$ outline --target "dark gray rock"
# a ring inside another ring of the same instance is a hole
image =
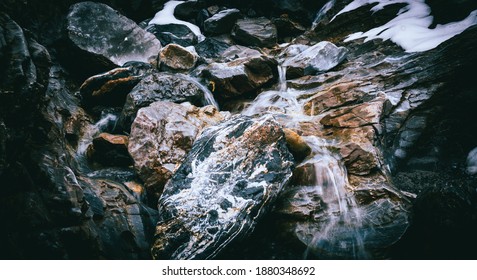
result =
[[[83,105],[88,107],[100,105],[113,106],[122,106],[124,103],[127,95],[146,75],[155,71],[155,69],[149,64],[138,62],[125,63],[125,67],[117,68],[110,71],[93,76],[89,78],[81,85],[80,89]]]
[[[223,100],[256,93],[257,90],[275,81],[277,77],[277,62],[273,59],[263,56],[255,57],[238,59],[225,63],[212,63],[203,71],[202,75],[211,82],[213,92],[217,99]]]
[[[129,61],[135,61],[148,62],[151,57],[157,56],[160,50],[161,46],[160,42],[153,36],[139,27],[135,22],[123,16],[113,9],[106,5],[100,3],[88,2],[82,2],[71,6],[67,19],[66,27],[68,34],[68,38],[75,48],[77,54],[85,55],[84,62],[80,59],[84,57],[74,57],[78,63],[82,63],[86,64],[90,62],[97,64],[101,64],[107,67],[114,65],[120,66]]]
[[[230,243],[252,231],[260,218],[268,212],[277,196],[290,177],[293,158],[286,147],[286,142],[280,126],[270,118],[265,118],[256,120],[241,116],[237,116],[227,121],[206,129],[196,141],[183,163],[166,186],[159,202],[160,219],[156,228],[155,242],[152,249],[154,259],[211,259]]]
[[[276,45],[277,41],[277,30],[274,24],[268,19],[264,17],[258,18],[238,19],[232,31],[232,36],[235,41],[246,46],[268,47],[272,47]]]
[[[212,38],[207,37],[206,39],[196,45],[195,46],[196,51],[201,57],[208,58],[220,58],[222,53],[230,47],[231,45],[228,44],[217,40]]]
[[[305,32],[305,27],[304,27],[298,23],[292,20],[287,16],[286,15],[282,15],[282,16],[273,19],[272,21],[275,26],[276,26],[277,30],[278,37],[281,41],[282,40],[286,39],[287,37],[296,36]]]
[[[141,80],[141,82],[136,85],[127,96],[125,103],[118,122],[119,126],[125,131],[129,131],[130,127],[136,116],[137,111],[141,108],[148,106],[152,103],[158,101],[168,101],[176,103],[189,102],[197,106],[206,105],[205,95],[207,95],[207,89],[198,82],[185,75],[180,74],[154,73]]]
[[[219,12],[211,17],[204,21],[204,31],[208,34],[218,34],[229,33],[232,29],[237,19],[241,17],[239,9],[228,9]]]
[[[185,47],[197,44],[198,40],[197,36],[187,26],[180,24],[168,24],[162,25],[152,24],[147,27],[146,30],[151,33],[155,35],[164,46],[172,43],[180,45]]]

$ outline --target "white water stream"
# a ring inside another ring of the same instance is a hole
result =
[[[324,205],[324,212],[318,213],[315,218],[316,223],[298,223],[296,230],[296,235],[302,242],[308,246],[308,251],[312,252],[322,258],[327,258],[331,256],[338,256],[357,259],[367,259],[368,255],[363,244],[363,237],[358,229],[362,227],[362,214],[354,196],[348,189],[348,184],[347,172],[339,156],[331,151],[332,143],[315,136],[302,137],[312,149],[312,154],[299,166],[311,165],[315,173],[305,187],[308,194],[313,193],[320,197]],[[309,92],[291,89],[287,88],[286,73],[286,67],[279,66],[279,82],[275,89],[263,92],[243,110],[242,114],[252,116],[270,114],[286,128],[296,128],[300,122],[307,121],[318,123],[320,116],[309,116],[304,113],[304,104],[310,100]]]

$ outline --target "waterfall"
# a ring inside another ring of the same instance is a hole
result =
[[[347,190],[348,183],[347,172],[339,157],[330,152],[327,147],[327,143],[324,140],[314,136],[304,137],[305,141],[309,144],[313,152],[313,156],[304,162],[299,166],[310,165],[313,170],[313,175],[309,184],[308,193],[310,193],[309,188],[322,199],[323,213],[316,213],[317,226],[310,229],[303,224],[299,223],[296,230],[296,234],[302,242],[306,244],[308,249],[306,255],[312,253],[321,258],[342,258],[365,259],[369,258],[363,243],[364,236],[359,229],[363,226],[362,221],[363,217],[360,209],[353,194]]]
[[[307,165],[313,168],[314,175],[304,188],[306,189],[301,195],[305,196],[312,195],[320,197],[324,208],[312,221],[304,223],[298,223],[296,229],[296,235],[308,248],[305,254],[312,253],[321,258],[342,258],[367,259],[368,255],[364,247],[362,235],[359,230],[362,226],[362,216],[353,193],[347,190],[348,183],[347,172],[339,156],[331,152],[329,147],[333,146],[325,140],[315,136],[302,137],[312,149],[312,153],[298,168]],[[299,123],[304,121],[317,122],[321,116],[309,116],[305,114],[303,108],[305,103],[310,99],[309,92],[296,90],[287,87],[286,73],[287,67],[279,65],[278,70],[279,77],[277,86],[273,89],[261,93],[243,110],[242,114],[256,117],[267,114],[271,115],[286,128],[296,128]]]

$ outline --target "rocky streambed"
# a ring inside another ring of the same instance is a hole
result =
[[[7,1],[0,6],[0,215],[4,224],[0,237],[1,258],[20,259],[291,259],[476,258],[477,204],[476,151],[477,141],[476,88],[472,81],[476,61],[477,7],[471,0],[452,3],[435,0],[352,1],[348,0],[314,1],[165,1],[155,0],[79,2],[50,0],[40,5]]]

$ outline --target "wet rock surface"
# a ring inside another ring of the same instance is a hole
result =
[[[224,246],[245,235],[252,230],[261,217],[268,211],[282,188],[291,176],[292,158],[286,147],[284,136],[279,125],[271,119],[255,120],[238,116],[216,126],[206,129],[196,141],[181,166],[165,187],[164,192],[159,201],[160,220],[156,229],[155,241],[152,250],[155,259],[208,259],[216,255]],[[204,178],[203,173],[211,174]],[[192,197],[189,193],[197,193]]]
[[[156,102],[147,107],[140,109],[132,125],[129,140],[128,150],[134,161],[134,165],[138,174],[143,181],[149,193],[156,199],[161,195],[163,187],[173,174],[176,168],[182,161],[191,149],[195,139],[205,127],[216,124],[224,119],[224,116],[212,106],[207,106],[202,108],[198,108],[189,104],[177,104],[169,102]]]
[[[352,1],[241,1],[227,4],[221,1],[189,1],[180,3],[172,13],[178,19],[197,25],[204,36],[182,24],[148,25],[154,13],[165,8],[165,1],[134,0],[130,2],[105,0],[101,3],[47,0],[40,2],[7,0],[0,3],[0,182],[0,217],[4,223],[0,235],[1,258],[38,259],[299,259],[433,258],[446,259],[476,258],[476,159],[476,98],[472,75],[477,60],[475,50],[476,26],[470,27],[432,49],[419,52],[405,51],[400,40],[347,40],[349,34],[366,31],[385,24],[414,7],[401,2],[382,6],[373,3],[336,15]],[[475,5],[468,0],[451,3],[435,0],[420,3],[429,7],[433,21],[424,36],[431,36],[452,21],[473,20]],[[215,97],[223,110],[232,110],[233,117],[207,104],[217,105]],[[391,27],[377,36],[393,33]]]
[[[92,63],[107,68],[113,65],[121,66],[128,61],[137,61],[148,62],[149,58],[157,55],[161,47],[160,42],[151,34],[142,29],[133,21],[123,16],[113,9],[104,4],[89,2],[82,2],[72,6],[67,17],[67,24],[68,38],[75,47],[81,51],[76,51],[76,53],[83,56],[85,64]]]

